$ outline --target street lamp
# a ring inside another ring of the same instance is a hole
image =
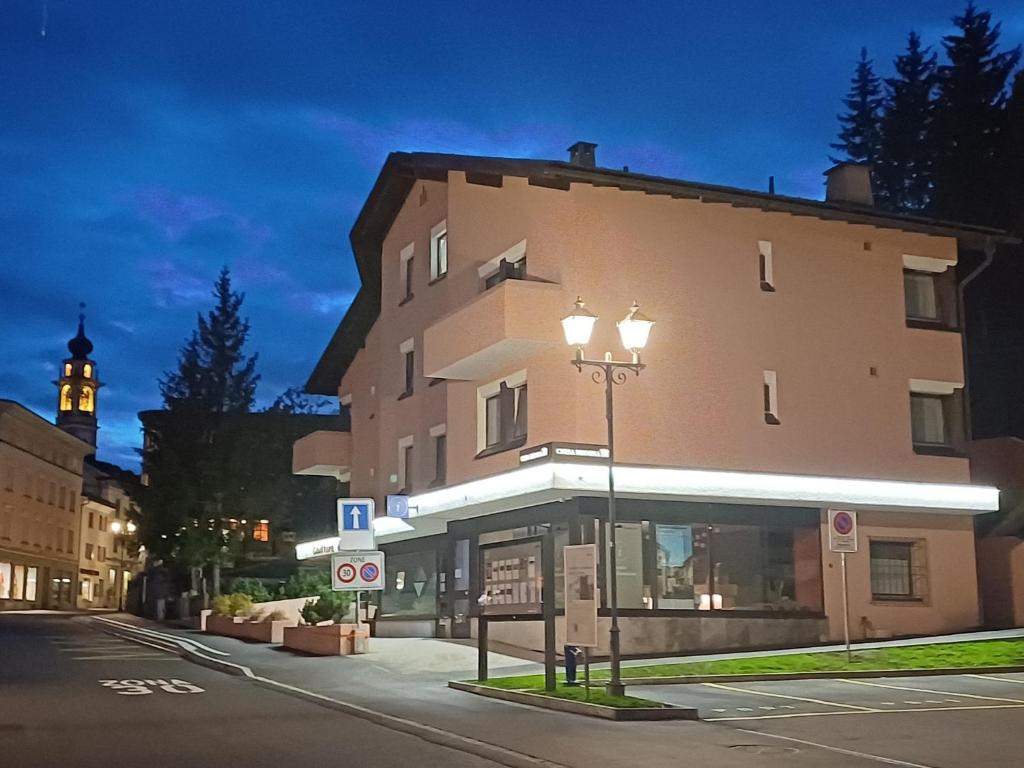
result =
[[[573,312],[561,320],[567,344],[577,349],[572,363],[580,373],[585,365],[596,368],[592,375],[594,382],[605,384],[608,460],[608,492],[609,546],[609,605],[611,616],[610,642],[611,674],[607,689],[610,695],[624,695],[624,689],[620,674],[620,633],[618,619],[617,580],[616,517],[614,479],[614,454],[613,385],[625,383],[628,370],[637,375],[646,367],[640,360],[640,353],[646,345],[654,322],[639,311],[639,305],[634,301],[626,317],[617,324],[623,347],[631,354],[631,360],[627,362],[613,360],[609,351],[603,360],[585,359],[584,348],[589,341],[598,317],[586,308],[582,299],[578,297]]]
[[[120,544],[121,559],[120,566],[120,584],[117,586],[118,590],[118,608],[119,612],[123,612],[124,608],[125,580],[125,557],[127,546],[128,537],[135,533],[137,529],[136,523],[129,521],[123,525],[120,520],[113,520],[110,525],[110,530],[114,534],[116,539]]]

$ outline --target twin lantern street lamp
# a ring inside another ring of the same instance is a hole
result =
[[[137,529],[136,523],[129,521],[123,523],[119,520],[115,520],[110,523],[110,530],[120,541],[121,561],[120,582],[117,586],[118,590],[118,610],[123,612],[126,581],[126,576],[125,572],[127,540],[129,536],[133,535]]]
[[[645,366],[640,360],[640,354],[646,345],[654,322],[639,311],[639,305],[634,301],[626,317],[617,324],[623,346],[632,358],[629,362],[613,360],[609,351],[603,360],[585,359],[584,348],[589,342],[598,317],[586,308],[581,298],[577,298],[573,312],[561,320],[566,342],[577,350],[572,363],[580,373],[585,366],[595,368],[591,375],[595,383],[605,383],[608,461],[608,493],[609,549],[608,556],[611,566],[608,570],[609,586],[609,605],[611,617],[610,640],[611,675],[607,688],[608,694],[621,696],[625,693],[620,674],[620,633],[618,621],[617,582],[616,513],[613,469],[614,464],[613,385],[626,382],[628,370],[638,375]]]

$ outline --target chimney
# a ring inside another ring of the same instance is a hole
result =
[[[848,162],[840,162],[825,172],[826,180],[826,202],[843,203],[850,203],[873,208],[874,204],[871,182],[871,165]]]
[[[596,167],[596,151],[597,144],[588,142],[578,141],[568,148],[570,164],[590,168]]]

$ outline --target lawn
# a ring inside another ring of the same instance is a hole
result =
[[[1024,638],[1015,639],[905,646],[853,651],[852,662],[848,662],[845,652],[814,652],[702,662],[688,662],[622,667],[622,678],[756,674],[795,674],[805,672],[828,672],[843,673],[855,671],[899,670],[920,670],[946,668],[1024,666]],[[543,689],[543,675],[491,679],[485,684],[508,689]],[[608,679],[608,669],[592,670],[593,680]],[[566,688],[575,693],[580,689]]]

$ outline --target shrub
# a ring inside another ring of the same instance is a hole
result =
[[[253,603],[248,595],[240,593],[232,593],[225,595],[221,595],[214,598],[212,605],[212,609],[214,614],[222,616],[241,617],[249,616],[253,611]]]
[[[268,602],[274,598],[260,579],[248,577],[240,577],[232,580],[230,587],[229,592],[248,595],[253,602]]]
[[[317,597],[325,588],[330,589],[330,577],[326,571],[308,571],[291,576],[280,588],[278,598],[291,599],[305,597]]]
[[[343,619],[353,598],[350,593],[332,591],[329,587],[320,591],[318,601],[308,601],[301,610],[301,616],[306,624],[316,624],[327,621],[338,622]]]
[[[287,616],[285,612],[279,609],[275,609],[261,614],[258,620],[262,622],[269,622],[283,620],[287,618]]]
[[[220,616],[227,616],[231,615],[230,600],[230,596],[225,594],[214,597],[211,606],[213,614]]]

